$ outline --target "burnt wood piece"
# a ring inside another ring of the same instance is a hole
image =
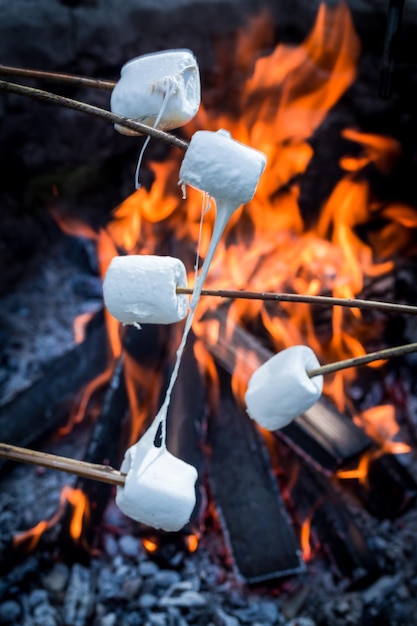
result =
[[[344,415],[338,411],[334,405],[323,397],[303,415],[298,417],[290,424],[276,433],[276,435],[284,438],[303,455],[307,457],[327,473],[333,473],[352,459],[357,460],[361,454],[370,449],[372,441],[366,434]]]
[[[3,441],[12,445],[27,447],[64,424],[75,395],[82,387],[104,371],[107,362],[108,348],[107,336],[104,324],[103,313],[98,313],[88,327],[88,331],[84,341],[45,367],[42,378],[8,402],[0,407],[0,427],[1,437]]]
[[[211,415],[208,422],[208,442],[210,449],[209,479],[221,525],[238,574],[248,583],[255,583],[282,577],[303,571],[304,565],[301,560],[299,545],[279,490],[277,482],[272,472],[271,463],[264,441],[254,423],[235,402],[228,374],[219,368],[220,382],[220,396],[218,410]]]
[[[276,453],[282,467],[285,467],[285,474],[290,484],[289,489],[294,518],[300,526],[305,525],[310,527],[309,538],[304,540],[307,545],[303,545],[304,552],[310,548],[312,554],[320,550],[326,555],[333,567],[335,574],[342,578],[350,580],[351,588],[366,586],[381,575],[376,560],[368,546],[366,537],[355,520],[344,494],[333,485],[326,477],[313,467],[304,463],[302,458],[283,441],[276,439]]]
[[[379,454],[376,448],[374,457],[370,459],[365,479],[343,479],[340,484],[353,493],[373,516],[383,519],[387,518],[393,519],[403,514],[409,507],[415,503],[417,495],[417,483],[407,469],[394,454]]]
[[[371,447],[372,441],[366,434],[349,419],[335,408],[330,401],[321,398],[313,407],[295,419],[294,422],[280,431],[276,431],[277,435],[284,438],[301,453],[325,472],[332,473],[343,466],[352,459],[356,460],[365,451]],[[208,342],[209,349],[219,363],[230,373],[237,372],[242,383],[247,384],[252,373],[261,365],[273,356],[272,352],[263,345],[259,339],[237,324],[233,325],[233,334],[230,333],[230,322],[226,334],[226,313],[219,308],[215,313],[215,319],[220,322],[220,330],[216,344]],[[245,359],[239,359],[239,350],[245,350]]]

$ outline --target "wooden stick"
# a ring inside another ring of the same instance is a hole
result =
[[[119,115],[98,107],[65,97],[42,90],[5,81],[0,80],[0,89],[10,93],[31,97],[46,102],[80,111],[101,118],[118,125],[126,127],[139,133],[149,135],[166,143],[180,148],[185,151],[188,147],[188,143],[170,134],[160,130],[143,124],[135,120]]]
[[[328,364],[312,370],[307,371],[308,378],[311,378],[315,376],[327,374],[331,373],[352,367],[362,366],[375,361],[387,359],[412,353],[417,351],[417,343],[412,343],[370,353],[359,357],[355,357],[348,359]]]
[[[115,469],[109,466],[90,463],[78,460],[10,445],[4,443],[0,443],[0,456],[9,460],[32,464],[60,471],[71,473],[89,479],[107,483],[119,486],[124,486],[126,475]]]
[[[263,292],[257,292],[238,290],[214,290],[204,289],[200,292],[202,296],[207,296],[236,299],[246,299],[285,302],[294,302],[326,306],[341,306],[349,308],[370,309],[375,309],[390,312],[409,314],[417,315],[417,306],[378,301],[344,298],[336,298],[328,296],[318,296],[294,294]],[[176,294],[193,294],[193,288],[177,287]]]
[[[38,79],[53,82],[76,85],[111,91],[117,82],[85,77],[77,75],[39,70],[28,69],[10,66],[0,64],[0,74]]]

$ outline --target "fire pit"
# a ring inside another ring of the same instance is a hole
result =
[[[0,506],[2,566],[0,623],[46,621],[57,624],[288,624],[391,624],[409,622],[415,608],[416,438],[413,356],[325,376],[323,399],[284,429],[267,434],[246,415],[244,395],[251,374],[275,353],[295,344],[309,345],[324,364],[416,340],[411,315],[310,304],[201,296],[167,417],[167,446],[171,453],[198,468],[197,504],[190,522],[180,533],[164,533],[128,520],[115,507],[113,486],[30,467],[2,465]],[[230,31],[220,25],[208,53],[186,41],[201,61],[203,103],[196,117],[177,135],[188,142],[196,131],[226,129],[237,140],[267,154],[268,163],[253,200],[234,212],[219,243],[204,287],[386,301],[414,305],[416,201],[410,170],[415,157],[407,135],[411,133],[410,103],[402,98],[412,78],[400,56],[390,86],[378,94],[379,61],[385,32],[384,12],[379,13],[380,29],[368,34],[362,4],[300,8],[299,18],[265,2],[243,11],[230,2]],[[167,387],[182,325],[122,329],[102,306],[101,283],[111,258],[119,254],[170,255],[183,259],[192,283],[198,238],[204,260],[213,226],[214,209],[201,216],[201,197],[191,189],[183,200],[177,182],[184,151],[151,140],[141,170],[141,188],[133,192],[134,170],[142,139],[117,137],[109,125],[77,154],[66,155],[60,135],[57,167],[33,152],[33,124],[29,125],[30,144],[20,135],[15,155],[34,210],[23,196],[19,211],[10,180],[3,190],[6,215],[1,224],[10,244],[2,252],[9,262],[1,297],[7,330],[2,371],[4,398],[0,411],[3,441],[118,468],[125,449],[136,442],[157,412]],[[78,64],[51,68],[115,79],[119,71],[114,61],[91,72],[82,53]],[[10,96],[4,109],[14,116],[44,114],[49,107]],[[106,107],[104,92],[60,86],[62,93]],[[55,119],[67,115],[61,110],[51,118],[45,140],[53,147]],[[39,236],[31,241],[17,219],[19,212]],[[87,127],[82,113],[70,113],[70,125],[81,117],[81,134]],[[78,20],[87,8],[67,7]],[[71,324],[76,317],[79,337],[74,343]],[[100,155],[100,166],[89,164],[89,155]],[[215,23],[212,9],[207,8],[207,26]],[[175,46],[185,46],[178,33]],[[89,119],[88,128],[103,122]]]

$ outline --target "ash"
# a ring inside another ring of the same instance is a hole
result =
[[[345,590],[319,562],[310,565],[307,572],[296,579],[257,588],[250,588],[240,581],[221,559],[218,553],[219,536],[213,531],[208,531],[196,553],[190,555],[178,551],[169,559],[159,561],[149,557],[137,536],[128,532],[120,534],[115,510],[109,509],[107,517],[108,528],[103,534],[103,548],[100,554],[93,557],[88,567],[79,563],[51,562],[50,554],[42,552],[31,555],[0,583],[0,623],[30,626],[116,626],[237,626],[241,625],[262,626],[283,625],[304,626],[327,625],[336,626],[386,624],[394,625],[411,624],[417,607],[417,541],[415,533],[410,531],[417,523],[417,515],[414,511],[400,524],[388,525],[380,530],[374,541],[385,562],[386,574],[364,590]]]
[[[45,532],[37,549],[30,553],[22,553],[19,561],[0,579],[0,624],[32,626],[365,626],[413,624],[417,608],[417,511],[413,509],[399,519],[378,521],[359,508],[352,508],[352,514],[371,536],[370,547],[378,562],[379,576],[371,581],[358,577],[359,582],[354,583],[337,575],[324,555],[319,552],[307,563],[305,573],[256,585],[248,585],[237,575],[216,521],[208,517],[198,548],[191,554],[187,547],[187,534],[158,535],[158,549],[151,553],[146,550],[145,538],[149,530],[125,517],[111,501],[107,508],[90,553],[81,559],[75,559],[70,549],[65,549],[59,522]],[[25,466],[16,466],[4,480],[0,501],[0,522],[2,546],[2,562],[7,556],[7,544],[17,528],[28,527],[35,523],[34,510],[39,518],[54,515],[60,488],[75,478],[56,472]],[[64,453],[75,441],[82,442],[82,433],[78,432],[64,442],[60,441],[55,452]],[[27,507],[21,508],[22,501],[27,502],[28,484],[32,495]]]

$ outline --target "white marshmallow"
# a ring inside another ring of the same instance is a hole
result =
[[[318,400],[322,392],[323,384],[323,376],[308,377],[306,372],[321,366],[314,352],[309,347],[300,345],[288,348],[276,354],[255,371],[249,381],[245,399],[249,416],[266,429],[272,431],[282,428],[308,409]]]
[[[197,131],[192,137],[181,166],[179,185],[188,184],[213,196],[217,200],[226,200],[233,204],[235,209],[253,198],[259,179],[266,165],[266,158],[263,153],[233,139],[228,131],[222,129],[216,132],[206,131]]]
[[[161,448],[154,447],[155,425],[153,423],[143,437],[126,451],[124,460],[121,466],[121,472],[126,473],[125,486],[117,488],[116,503],[123,513],[133,519],[149,526],[171,532],[179,531],[189,521],[196,502],[195,487],[197,472],[193,466],[172,455],[163,444]]]
[[[177,49],[148,54],[132,59],[122,67],[121,77],[112,91],[110,102],[111,111],[136,120],[149,126],[153,126],[162,111],[156,127],[165,130],[181,127],[195,116],[199,108],[201,95],[199,68],[194,54],[189,49]],[[123,134],[133,135],[138,134],[116,124],[115,128]]]
[[[187,278],[185,266],[179,259],[168,256],[140,255],[115,256],[111,262],[106,273],[103,284],[103,290],[104,302],[111,315],[124,324],[158,323],[163,324],[170,324],[186,318],[188,307],[188,296],[184,294],[177,296],[176,287],[187,287]]]

